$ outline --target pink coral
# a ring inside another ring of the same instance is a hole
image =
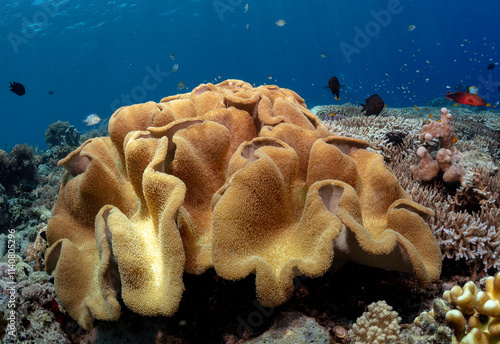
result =
[[[451,124],[452,116],[446,108],[441,108],[441,118],[440,122],[432,121],[422,127],[419,139],[422,144],[417,150],[417,155],[421,159],[419,165],[410,166],[410,169],[413,174],[414,178],[423,181],[429,181],[437,177],[442,172],[443,181],[447,183],[462,182],[465,175],[465,170],[460,161],[460,154],[453,146],[455,135],[453,127]]]

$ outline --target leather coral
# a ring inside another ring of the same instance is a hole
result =
[[[271,138],[257,138],[240,146],[231,159],[228,169],[230,175],[226,183],[213,198],[213,250],[214,266],[218,274],[227,279],[239,279],[255,271],[258,298],[264,306],[272,307],[284,303],[293,293],[293,277],[303,274],[312,277],[322,275],[333,264],[338,267],[351,260],[365,265],[392,269],[414,274],[422,286],[439,277],[441,266],[441,254],[437,243],[424,219],[434,212],[412,201],[398,184],[396,179],[385,166],[381,155],[367,151],[367,142],[333,135],[316,140],[311,148],[305,176],[300,176],[299,158],[294,149],[283,141]]]
[[[94,319],[115,320],[120,316],[121,306],[116,296],[120,293],[124,304],[135,312],[146,315],[171,315],[177,310],[184,288],[181,275],[185,272],[199,274],[212,266],[223,279],[239,279],[255,272],[259,300],[266,305],[279,305],[291,297],[294,275],[320,276],[333,265],[338,266],[347,260],[414,273],[422,285],[439,276],[441,257],[437,243],[423,219],[433,212],[411,201],[385,166],[380,155],[367,151],[368,142],[332,135],[316,116],[308,110],[302,98],[292,91],[273,86],[254,87],[240,80],[227,80],[217,85],[202,84],[189,93],[165,98],[159,103],[151,102],[120,108],[112,116],[109,123],[110,138],[92,138],[59,163],[67,170],[47,230],[50,248],[46,253],[47,271],[55,275],[56,292],[71,316],[85,328],[91,328]]]

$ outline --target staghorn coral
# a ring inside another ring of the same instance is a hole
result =
[[[94,319],[115,320],[120,316],[119,292],[128,308],[143,315],[171,315],[176,311],[183,291],[182,272],[198,274],[213,266],[219,275],[227,279],[240,279],[254,271],[259,300],[265,305],[278,305],[290,298],[293,290],[292,278],[297,275],[320,276],[333,264],[338,267],[348,260],[413,273],[423,286],[440,275],[441,255],[436,242],[424,221],[432,212],[412,201],[384,165],[382,156],[366,150],[367,142],[333,135],[306,107],[303,99],[294,92],[274,86],[254,87],[240,80],[228,80],[216,85],[203,83],[190,93],[163,98],[160,103],[148,102],[118,109],[109,121],[110,138],[95,138],[87,141],[58,164],[66,169],[59,196],[48,224],[47,239],[50,246],[45,257],[47,272],[55,274],[55,288],[68,313],[85,328],[91,328]]]
[[[384,301],[379,301],[370,304],[367,311],[362,314],[356,321],[352,328],[348,332],[352,344],[373,344],[396,343],[403,343],[403,339],[400,332],[400,324],[401,319],[396,311],[393,311],[391,306],[390,306]]]

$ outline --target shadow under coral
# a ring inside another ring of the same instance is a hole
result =
[[[95,328],[89,331],[79,330],[68,333],[73,342],[78,343],[93,338],[93,342],[104,342],[104,338],[111,340],[132,340],[145,343],[226,343],[226,338],[248,339],[256,337],[268,330],[270,326],[282,317],[283,312],[300,312],[317,320],[319,324],[326,328],[337,342],[342,342],[340,338],[335,338],[334,327],[339,326],[349,329],[359,316],[366,311],[369,304],[383,299],[396,310],[402,319],[402,323],[411,324],[421,311],[430,309],[434,298],[440,297],[444,289],[443,284],[460,282],[458,277],[464,268],[454,261],[445,260],[441,280],[435,282],[425,289],[420,289],[414,277],[404,273],[363,266],[355,263],[348,263],[336,272],[331,271],[319,278],[296,277],[294,296],[284,305],[274,308],[266,308],[259,304],[254,289],[256,276],[252,275],[240,281],[228,281],[221,278],[211,269],[199,276],[185,274],[184,279],[186,288],[177,313],[170,317],[144,317],[132,312],[126,307],[122,307],[122,314],[118,322],[95,321]]]

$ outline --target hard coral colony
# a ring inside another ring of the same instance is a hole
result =
[[[287,301],[293,293],[293,278],[297,275],[320,276],[333,266],[338,267],[348,261],[413,273],[422,286],[439,277],[442,257],[438,244],[425,221],[432,211],[412,201],[385,165],[381,155],[365,150],[370,145],[365,141],[331,134],[317,117],[307,109],[303,99],[293,91],[272,86],[254,87],[240,80],[227,80],[219,84],[202,84],[189,93],[164,98],[160,103],[151,102],[119,108],[109,121],[109,137],[92,138],[59,162],[66,170],[59,196],[48,225],[47,236],[50,247],[46,254],[47,272],[54,273],[56,293],[69,313],[84,329],[91,329],[94,319],[115,320],[120,317],[121,307],[117,297],[119,291],[125,305],[138,314],[171,316],[177,310],[184,288],[182,273],[200,274],[212,267],[223,279],[236,280],[255,272],[258,299],[265,306],[277,306]]]

